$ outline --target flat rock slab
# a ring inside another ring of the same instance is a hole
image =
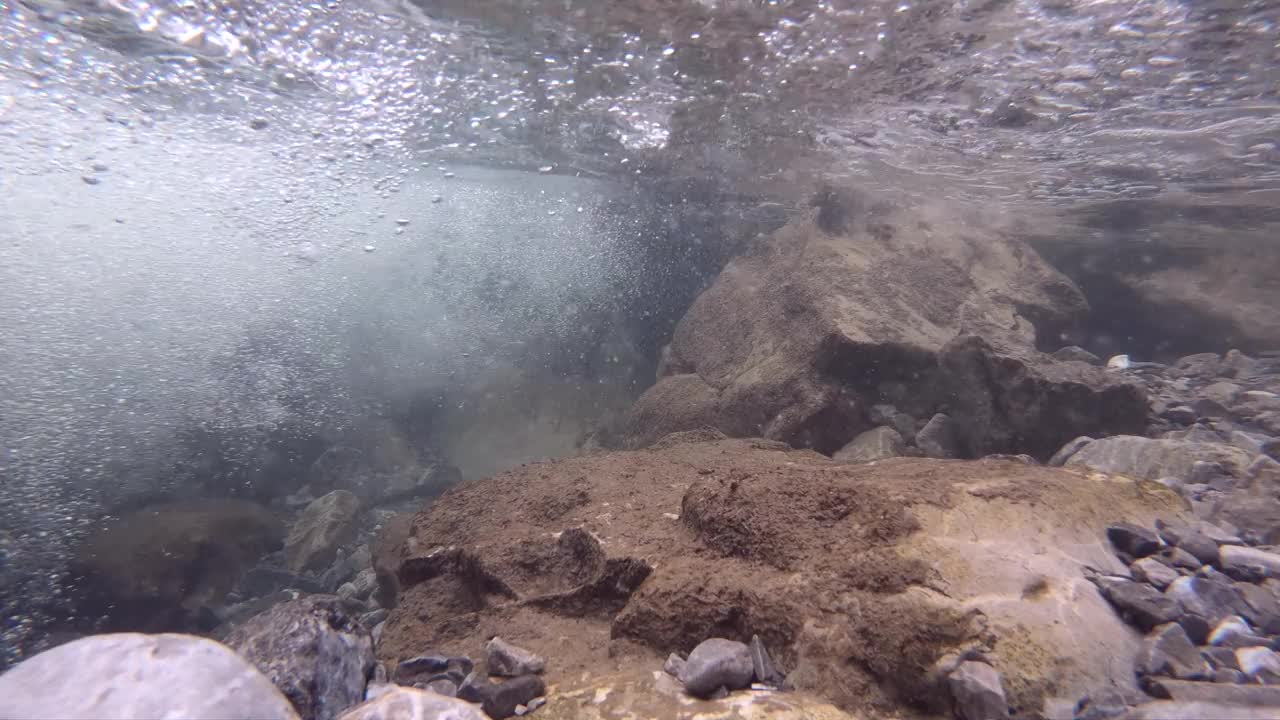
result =
[[[298,720],[294,709],[268,678],[228,647],[204,638],[175,634],[151,635],[124,633],[85,637],[35,655],[0,676],[0,717],[57,720],[133,720],[139,718],[198,718],[212,720],[241,720],[248,718],[267,720]]]

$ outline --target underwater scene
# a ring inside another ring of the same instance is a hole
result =
[[[0,0],[0,719],[542,720],[1280,720],[1280,0]]]

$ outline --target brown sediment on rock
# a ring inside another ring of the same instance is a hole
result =
[[[1134,652],[1138,641],[1083,578],[1085,569],[1122,570],[1105,544],[1105,524],[1115,520],[1177,515],[1182,505],[1170,492],[1121,480],[1003,460],[964,462],[901,458],[867,465],[845,465],[771,441],[717,439],[717,432],[694,432],[662,440],[651,450],[597,454],[535,465],[457,486],[420,513],[397,551],[400,598],[381,637],[380,659],[393,662],[429,651],[476,656],[494,634],[545,657],[549,683],[581,683],[588,677],[659,670],[668,652],[686,652],[713,635],[745,642],[758,633],[792,683],[847,710],[870,715],[909,708],[937,710],[946,694],[937,685],[936,666],[946,657],[977,652],[1002,671],[1015,710],[1038,710],[1048,695],[1066,695],[1102,681],[1133,682],[1112,676],[1106,658]]]

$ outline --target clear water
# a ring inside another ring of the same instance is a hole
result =
[[[467,0],[285,2],[177,0],[0,0],[0,585],[7,661],[42,642],[42,617],[58,611],[60,567],[80,532],[103,516],[153,499],[202,493],[256,497],[288,470],[268,458],[287,437],[303,444],[379,419],[429,421],[432,443],[470,478],[530,459],[566,455],[647,386],[673,323],[741,241],[804,208],[819,183],[855,183],[905,203],[988,208],[1044,246],[1136,247],[1139,262],[1157,263],[1190,247],[1231,254],[1270,248],[1280,217],[1280,6],[1267,2],[815,0]],[[1094,345],[1121,351],[1134,341],[1118,329]],[[1169,350],[1222,350],[1177,338]],[[213,438],[218,451],[193,452],[193,437]]]

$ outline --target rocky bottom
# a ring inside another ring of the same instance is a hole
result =
[[[1042,465],[1026,455],[957,460],[917,457],[948,454],[928,426],[884,405],[877,412],[893,420],[829,457],[774,441],[727,438],[713,429],[670,434],[643,450],[599,453],[533,465],[453,487],[414,514],[340,488],[272,512],[249,503],[226,501],[156,506],[103,525],[78,559],[80,601],[99,631],[146,630],[90,635],[36,655],[0,677],[0,715],[29,717],[477,718],[904,718],[1280,718],[1280,454],[1277,362],[1234,354],[1190,356],[1172,365],[1116,362],[1110,372],[1144,384],[1153,397],[1146,436],[1077,437]],[[216,641],[171,630],[201,631]]]

